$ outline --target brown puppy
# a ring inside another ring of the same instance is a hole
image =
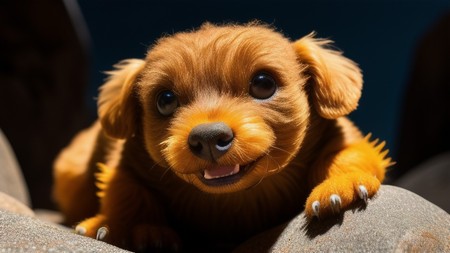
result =
[[[257,24],[216,26],[206,23],[198,30],[162,38],[149,51],[144,60],[132,59],[121,63],[102,87],[99,96],[99,122],[75,138],[71,145],[62,152],[55,164],[55,197],[68,222],[76,222],[91,216],[76,226],[78,233],[132,249],[155,247],[180,248],[180,234],[186,248],[199,242],[205,245],[238,242],[256,233],[287,220],[305,209],[307,216],[325,217],[340,212],[354,202],[371,198],[377,191],[391,160],[386,158],[381,145],[369,141],[345,116],[356,108],[361,94],[362,78],[359,68],[340,53],[327,48],[329,41],[316,39],[309,35],[293,43],[269,27]],[[98,169],[97,162],[100,168],[96,189],[94,174]]]

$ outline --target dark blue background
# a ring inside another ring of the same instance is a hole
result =
[[[359,108],[350,116],[365,133],[372,132],[375,137],[386,140],[390,149],[395,151],[402,96],[408,77],[415,49],[421,37],[441,16],[450,10],[450,1],[425,0],[421,1],[274,1],[199,1],[192,2],[182,1],[145,1],[129,0],[125,1],[81,0],[79,3],[89,31],[92,57],[90,84],[87,102],[92,111],[95,111],[95,97],[104,77],[103,71],[110,70],[112,65],[124,58],[142,58],[148,48],[160,36],[197,27],[205,21],[218,22],[245,22],[257,19],[272,24],[292,39],[297,39],[315,30],[319,37],[329,38],[335,41],[338,48],[344,51],[345,55],[357,62],[363,70],[365,83]]]

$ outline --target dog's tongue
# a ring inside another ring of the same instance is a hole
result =
[[[213,166],[210,167],[204,171],[204,178],[207,179],[215,179],[233,175],[238,173],[240,169],[239,166],[240,168],[239,164],[237,164],[235,165],[227,166],[223,165]]]

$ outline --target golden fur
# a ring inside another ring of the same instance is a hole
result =
[[[180,33],[160,39],[149,51],[145,59],[132,59],[121,62],[100,90],[99,101],[99,121],[79,135],[61,154],[55,164],[55,179],[54,196],[69,223],[73,224],[91,216],[77,226],[77,232],[95,238],[100,227],[107,227],[108,232],[104,240],[122,247],[137,249],[158,245],[178,249],[182,239],[185,248],[200,238],[200,244],[237,242],[291,218],[305,209],[307,217],[318,216],[322,218],[344,210],[353,202],[373,196],[378,189],[390,160],[382,150],[383,146],[364,138],[358,129],[344,116],[356,109],[361,94],[362,76],[356,64],[336,51],[328,48],[330,41],[317,39],[311,34],[292,42],[271,28],[258,24],[217,26],[206,24],[196,31]],[[234,136],[231,147],[220,157],[211,161],[195,155],[188,145],[190,133],[197,126],[217,122],[225,123],[232,131]],[[262,72],[267,73],[276,80],[277,90],[271,98],[259,100],[249,95],[249,84],[255,74]],[[204,171],[238,164],[244,171],[232,182],[216,184],[205,183]],[[174,91],[179,105],[173,115],[165,116],[157,112],[157,96],[164,90]],[[97,172],[97,184],[93,175]]]

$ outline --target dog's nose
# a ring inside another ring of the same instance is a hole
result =
[[[215,122],[213,123],[209,123],[201,124],[193,128],[190,133],[188,139],[189,146],[192,152],[197,156],[203,159],[210,161],[215,161],[228,151],[230,149],[234,136],[232,131],[230,127],[226,124],[222,122]]]

